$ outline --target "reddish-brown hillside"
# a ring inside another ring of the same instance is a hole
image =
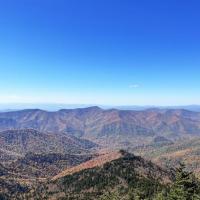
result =
[[[113,160],[115,160],[121,157],[123,155],[119,152],[107,152],[109,153],[101,154],[95,158],[81,164],[71,168],[65,170],[52,178],[52,180],[56,180],[57,179],[65,176],[71,174],[81,171],[85,169],[88,169],[101,166],[104,164]]]

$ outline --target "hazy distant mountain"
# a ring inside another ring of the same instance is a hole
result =
[[[41,104],[19,103],[18,104],[12,103],[7,104],[3,103],[5,104],[0,104],[0,112],[5,112],[21,110],[28,109],[38,109],[50,111],[57,111],[61,109],[67,109],[86,108],[96,106],[97,106],[103,109],[110,109],[129,110],[142,111],[148,109],[182,109],[199,112],[200,110],[200,105],[195,105],[175,106],[164,106],[148,105],[144,106],[140,105],[121,105],[117,106],[111,105],[103,105],[83,104],[50,104],[46,103]]]
[[[191,111],[200,112],[200,105],[188,105],[186,106],[172,106],[160,107],[158,108],[164,109],[162,108],[169,109],[183,109]]]

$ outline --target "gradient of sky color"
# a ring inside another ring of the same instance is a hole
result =
[[[171,105],[200,104],[200,0],[194,0],[109,0],[0,0],[0,103],[13,103],[17,102],[28,103],[62,103],[85,104],[133,105]]]

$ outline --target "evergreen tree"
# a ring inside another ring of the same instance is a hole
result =
[[[199,195],[198,194],[198,189],[199,187],[197,181],[193,175],[192,173],[186,171],[185,169],[185,165],[181,163],[179,168],[176,169],[176,173],[175,180],[171,188],[167,199],[172,200],[196,200],[200,199]]]
[[[144,193],[146,192],[142,191],[140,190],[142,189],[137,188],[139,189],[130,189],[128,193],[128,200],[144,200],[145,198],[145,194]]]
[[[121,200],[120,196],[119,196],[118,192],[113,192],[115,191],[111,192],[109,191],[107,192],[99,198],[101,199],[99,200]]]
[[[166,195],[163,191],[159,193],[158,193],[154,199],[152,200],[167,200],[167,193]]]

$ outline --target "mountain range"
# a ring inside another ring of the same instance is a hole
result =
[[[174,140],[196,136],[200,136],[200,113],[180,109],[176,110],[170,110],[150,109],[142,111],[122,110],[113,109],[105,110],[98,107],[91,107],[87,108],[73,109],[64,110],[60,110],[56,112],[49,112],[35,109],[33,110],[26,110],[0,113],[0,130],[2,131],[10,129],[34,129],[43,132],[50,132],[55,134],[62,133],[84,139],[90,140],[101,145],[109,144],[121,146],[129,144],[132,145],[145,144],[152,140],[155,136],[162,136]]]
[[[95,107],[72,109],[63,109],[58,111],[52,112],[36,109],[31,109],[16,111],[0,112],[0,199],[34,199],[36,195],[38,199],[92,199],[102,199],[107,192],[118,191],[118,200],[131,189],[141,192],[144,190],[143,185],[146,185],[145,194],[147,198],[154,194],[150,188],[151,184],[155,185],[156,190],[159,190],[167,184],[171,182],[173,174],[167,170],[178,165],[179,161],[183,161],[187,166],[188,169],[194,171],[199,177],[200,171],[199,149],[200,139],[200,113],[181,109],[161,109],[153,108],[139,111],[131,110],[103,109],[95,106]],[[132,179],[138,184],[132,184]],[[118,149],[124,149],[130,152],[123,151]],[[99,181],[97,177],[101,177]]]

